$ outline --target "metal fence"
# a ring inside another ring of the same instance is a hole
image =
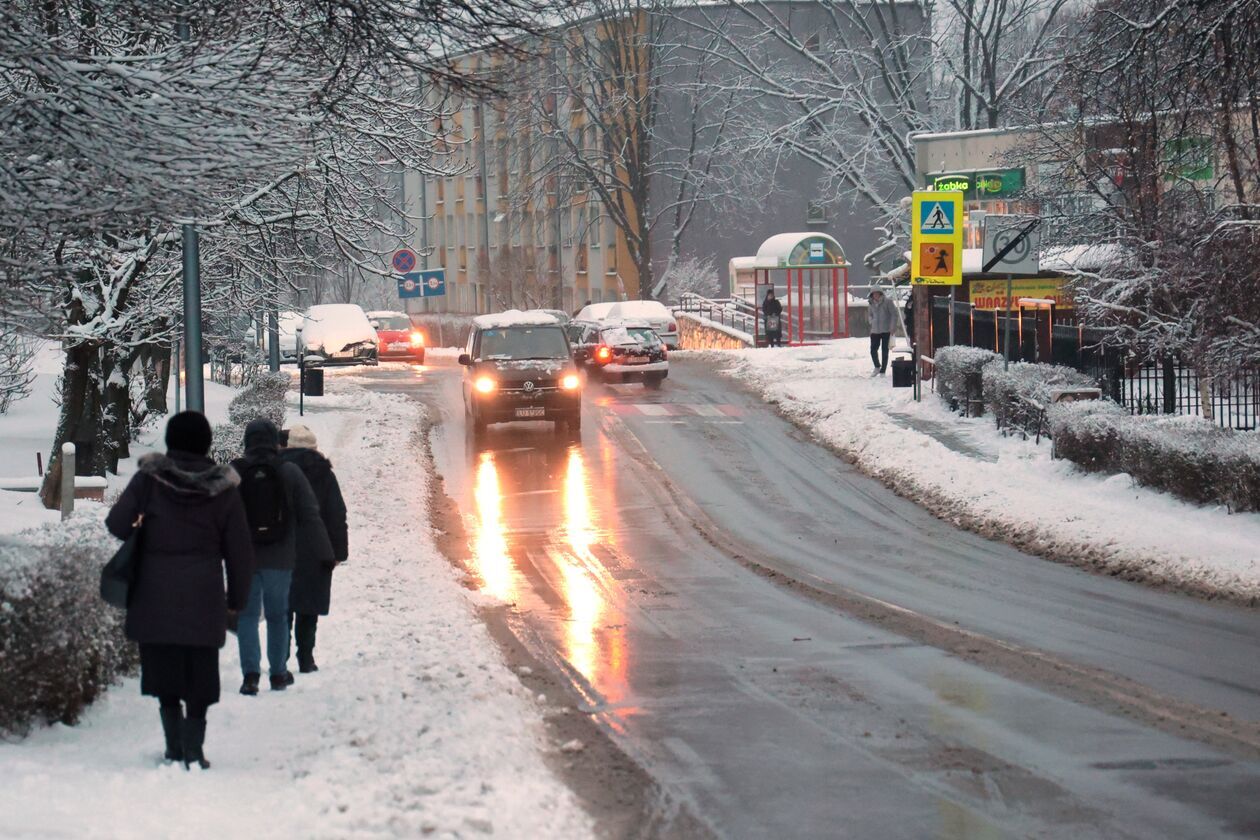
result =
[[[675,311],[679,311],[700,316],[709,320],[746,333],[751,336],[756,335],[758,312],[757,307],[740,298],[709,299],[693,293],[685,293],[680,296],[678,304],[674,307]]]
[[[1120,349],[1103,347],[1103,333],[1076,324],[1058,323],[1038,331],[1037,315],[1031,311],[1011,313],[1010,335],[1011,361],[1040,361],[1071,367],[1092,376],[1106,395],[1135,414],[1169,414],[1206,416],[1203,384],[1196,370],[1174,358],[1155,363],[1143,363]],[[1206,388],[1212,421],[1223,427],[1247,430],[1260,429],[1260,370],[1247,370],[1228,380],[1212,380]],[[990,349],[1000,354],[1005,354],[1006,313],[975,309],[967,302],[955,302],[953,317],[953,343]],[[931,352],[950,343],[950,304],[946,297],[933,297]],[[1044,346],[1047,333],[1050,347]]]

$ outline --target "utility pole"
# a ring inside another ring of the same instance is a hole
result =
[[[182,227],[183,275],[184,354],[186,377],[186,401],[188,409],[205,413],[202,350],[201,292],[199,270],[199,235],[193,223],[185,223]],[[191,29],[187,17],[180,17],[176,24],[176,37],[185,43],[191,39]]]

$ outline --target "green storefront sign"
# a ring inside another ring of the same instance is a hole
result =
[[[1025,171],[1022,167],[1013,169],[971,170],[955,172],[929,173],[926,178],[926,185],[938,191],[956,191],[964,193],[964,201],[972,201],[1012,197],[1024,189],[1025,183]]]

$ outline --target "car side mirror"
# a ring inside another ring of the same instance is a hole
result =
[[[458,363],[461,365],[467,366],[472,364],[472,359],[470,355],[466,353],[463,353],[458,356]]]

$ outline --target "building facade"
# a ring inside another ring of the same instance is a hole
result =
[[[584,303],[647,297],[673,259],[711,260],[723,282],[730,259],[752,254],[767,237],[785,231],[815,230],[835,236],[849,254],[861,254],[874,245],[873,210],[856,205],[841,209],[822,192],[822,171],[803,157],[788,159],[763,172],[742,172],[736,194],[729,185],[700,184],[699,191],[723,192],[719,202],[708,195],[691,196],[684,229],[662,211],[676,205],[680,186],[667,165],[651,166],[645,183],[628,185],[612,194],[595,190],[552,166],[554,153],[581,158],[587,149],[596,156],[609,139],[566,91],[584,83],[561,49],[527,60],[525,76],[561,80],[506,96],[445,98],[447,117],[433,128],[450,154],[452,174],[442,177],[403,173],[403,207],[418,224],[413,243],[424,268],[445,268],[448,292],[444,298],[408,301],[411,311],[483,312],[509,308],[559,308],[572,312]],[[692,64],[678,63],[660,71],[652,102],[650,153],[658,157],[694,144],[696,126],[719,123],[719,96],[707,97],[704,86],[729,87],[735,71],[718,59],[699,80]],[[638,25],[678,55],[686,51],[677,46],[695,38],[687,16],[733,14],[737,11],[700,7],[672,11],[667,22],[646,19]],[[783,21],[814,44],[840,35],[828,32],[832,20],[817,3],[781,2]],[[460,71],[493,75],[510,66],[507,57],[489,52],[460,57]],[[612,221],[656,211],[648,235],[628,242],[626,226]],[[644,284],[634,255],[650,247],[652,283]],[[631,94],[620,107],[633,109],[642,99]],[[632,76],[621,81],[632,91],[643,83]],[[786,53],[774,61],[810,60]],[[864,282],[861,268],[855,266],[854,284]]]

